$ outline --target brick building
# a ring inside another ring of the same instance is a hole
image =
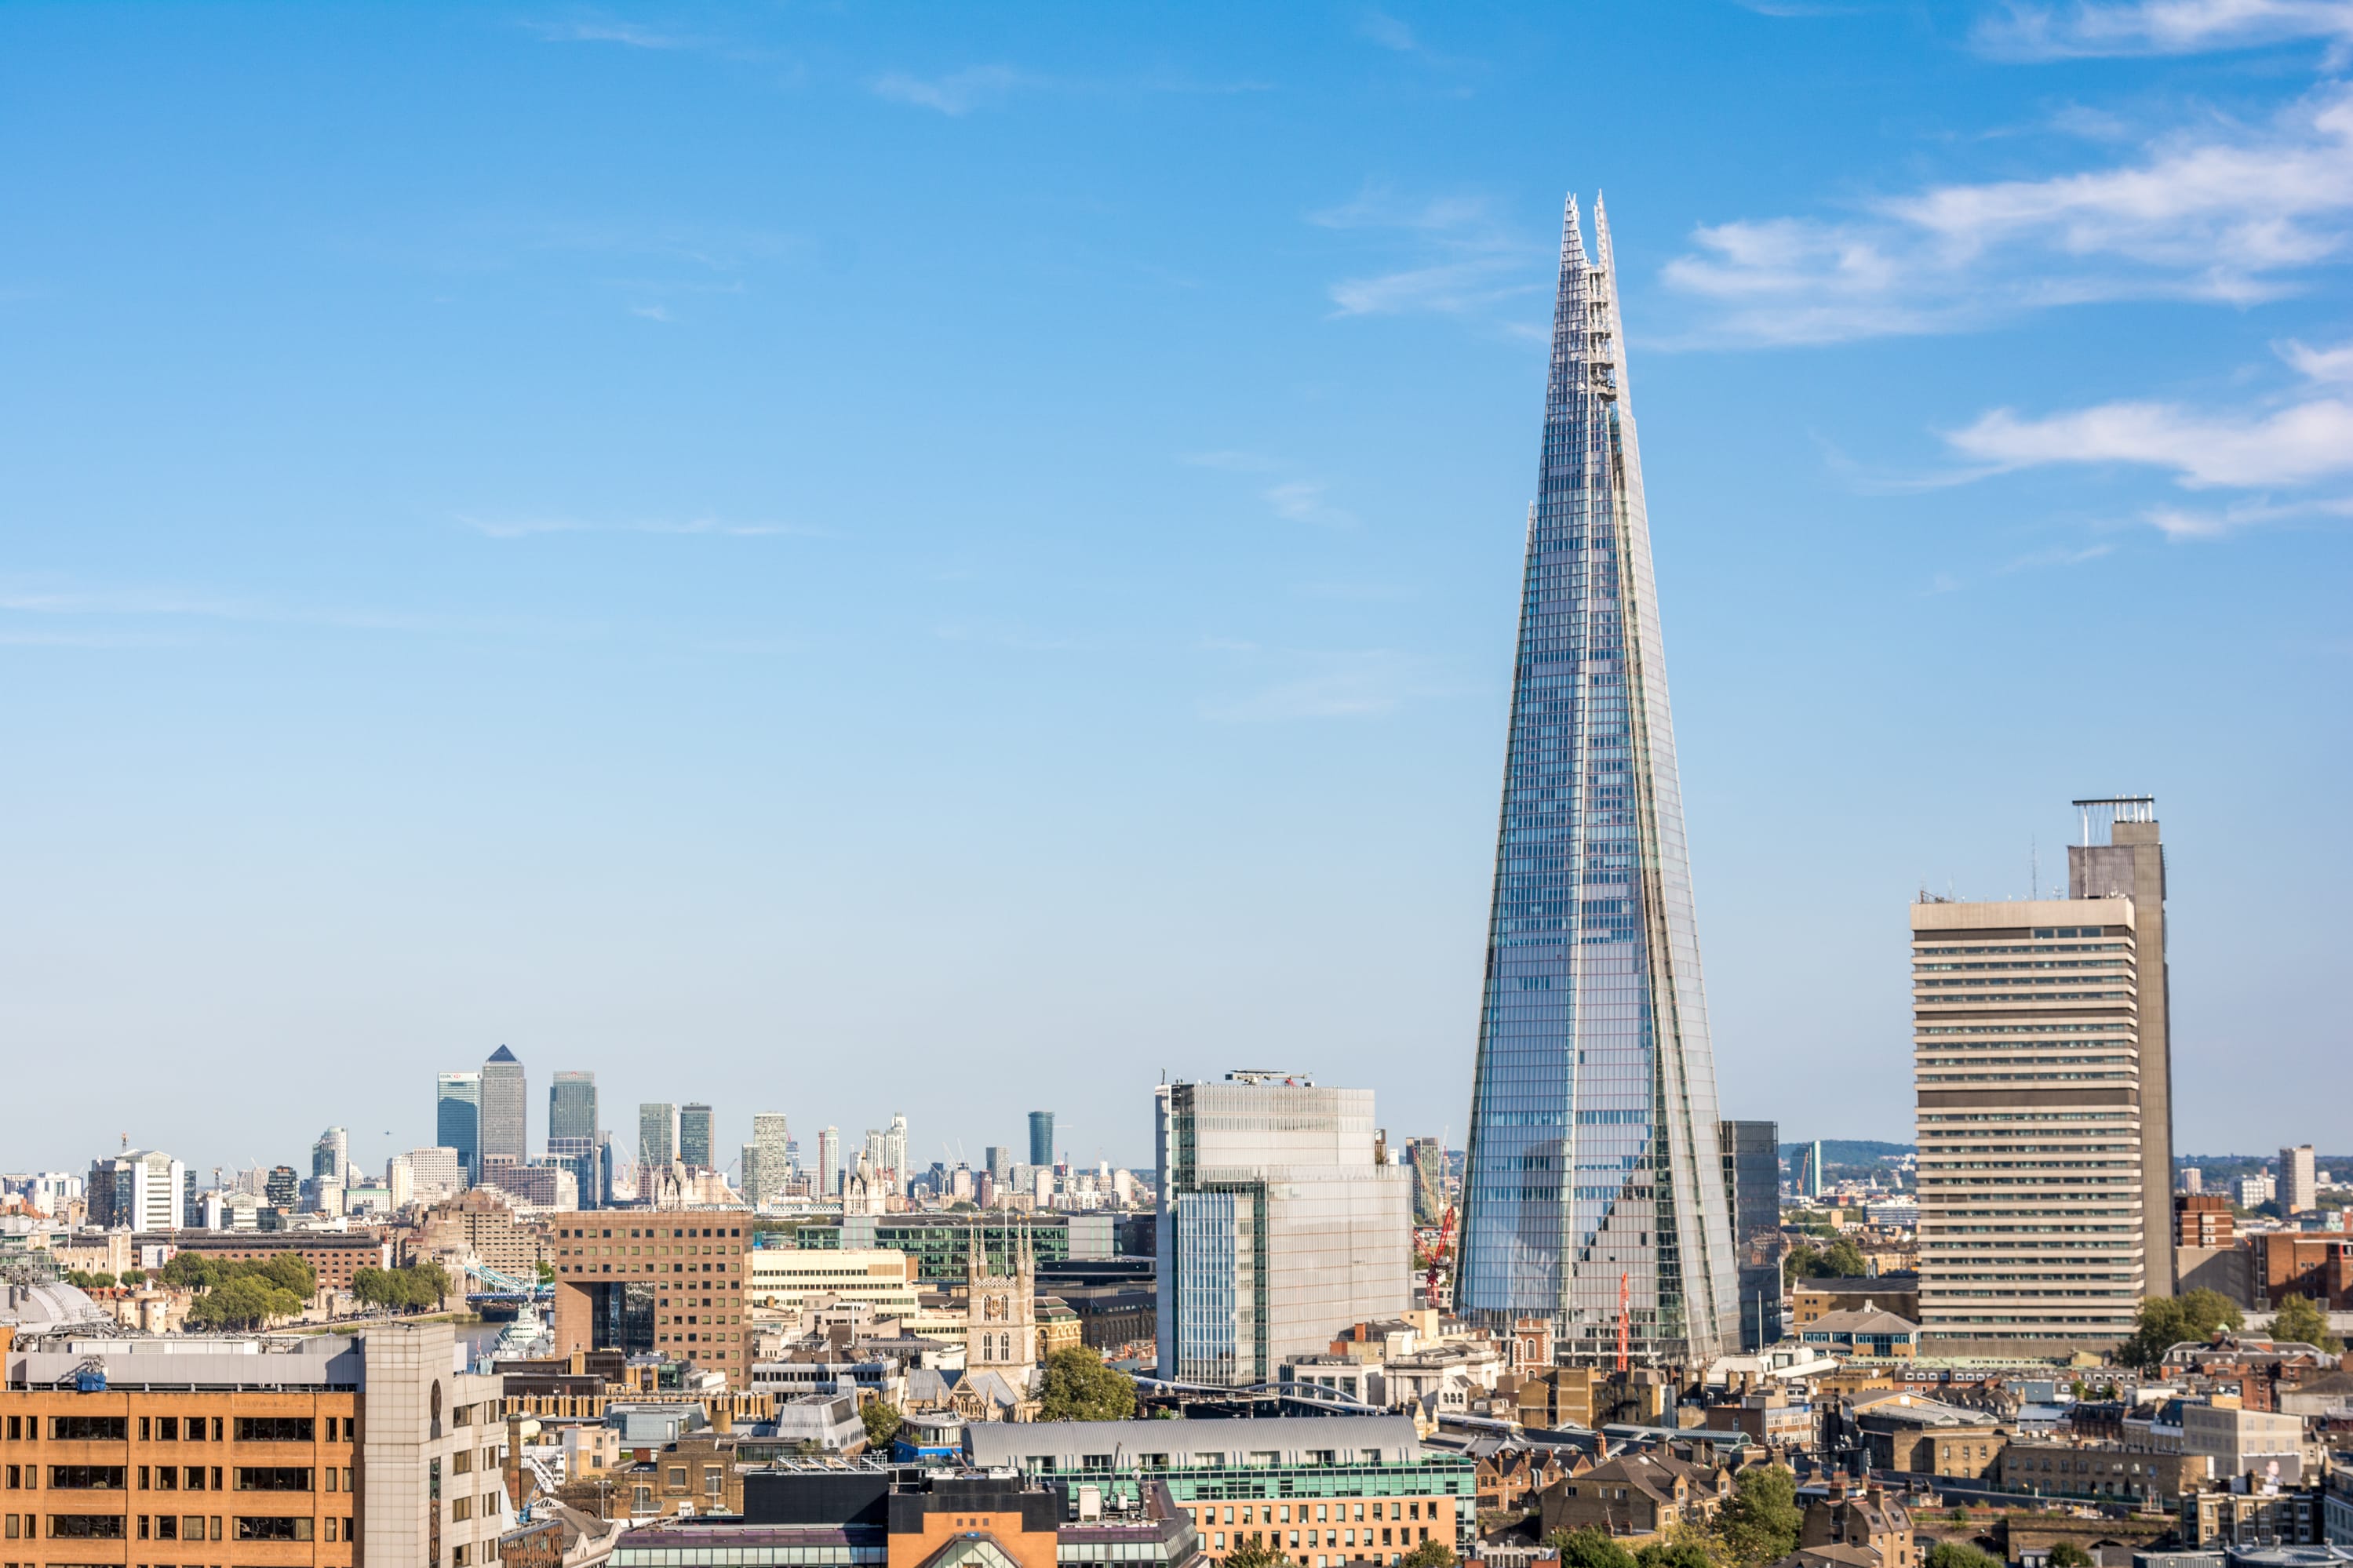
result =
[[[389,1268],[392,1250],[382,1231],[367,1228],[344,1231],[285,1231],[265,1232],[183,1230],[142,1234],[133,1237],[134,1248],[157,1244],[226,1260],[266,1260],[290,1253],[302,1258],[313,1269],[321,1290],[348,1290],[358,1269]]]
[[[653,1352],[723,1373],[732,1387],[748,1386],[752,1364],[743,1310],[752,1218],[749,1210],[734,1208],[651,1211],[611,1210],[552,1215],[551,1264],[555,1272],[554,1339],[557,1355],[581,1349]]]

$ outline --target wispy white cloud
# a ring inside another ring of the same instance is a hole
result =
[[[874,94],[888,100],[933,110],[952,117],[962,117],[976,109],[996,106],[1021,88],[1042,85],[1042,79],[1003,65],[973,66],[938,77],[927,79],[895,70],[875,79],[870,85]]]
[[[2242,412],[2195,408],[2174,403],[2118,401],[2034,418],[2008,408],[1995,409],[1945,437],[1954,450],[1984,465],[1976,474],[2063,465],[2121,465],[2166,472],[2182,489],[2263,491],[2204,508],[2168,504],[2148,509],[2142,519],[2172,539],[2213,538],[2258,523],[2304,517],[2353,515],[2353,497],[2292,493],[2353,475],[2353,400],[2307,391],[2270,407]],[[2292,342],[2283,346],[2283,355],[2316,385],[2339,378],[2353,367],[2353,346],[2316,350]]]
[[[657,50],[681,50],[707,47],[708,40],[688,36],[662,33],[625,21],[599,18],[564,20],[533,20],[522,25],[546,41],[614,44],[637,48]]]
[[[1714,302],[1720,312],[1702,334],[1719,341],[1791,344],[1964,329],[2031,309],[2105,300],[2168,297],[2244,304],[2294,291],[2311,270],[2353,256],[2353,89],[2334,85],[2295,103],[2264,127],[2211,126],[2150,142],[2131,163],[2042,179],[1944,184],[1877,202],[1844,222],[1787,217],[1704,226],[1694,233],[1696,250],[1668,264],[1669,284]]]
[[[1402,199],[1383,186],[1371,185],[1348,203],[1308,215],[1308,222],[1332,231],[1362,234],[1405,263],[1390,269],[1342,279],[1329,286],[1329,296],[1340,316],[1437,313],[1496,321],[1503,307],[1543,290],[1544,247],[1499,221],[1483,197],[1455,195],[1416,201]],[[1525,323],[1498,322],[1516,332]]]
[[[1816,3],[1811,0],[1733,0],[1733,5],[1755,14],[1776,19],[1809,19],[1857,15],[1860,8],[1854,5]]]
[[[1421,45],[1410,26],[1402,20],[1375,6],[1360,16],[1356,31],[1359,37],[1383,48],[1398,53],[1415,53],[1420,51]]]
[[[2301,374],[2310,381],[2325,384],[2353,384],[2353,342],[2329,349],[2314,349],[2300,342],[2291,340],[2278,346],[2282,356]]]
[[[2011,4],[1980,22],[1972,35],[1980,50],[2005,58],[2041,60],[2092,57],[2178,55],[2246,48],[2290,42],[2322,41],[2341,47],[2353,41],[2353,0],[2082,0],[2071,5]]]
[[[2085,546],[2056,546],[2021,556],[2008,563],[1999,570],[2007,573],[2080,564],[2110,555],[2116,548],[2114,542],[2102,542]]]
[[[511,539],[561,534],[596,533],[734,537],[739,538],[783,536],[828,537],[828,531],[810,525],[761,521],[739,522],[710,518],[609,521],[562,516],[481,516],[457,513],[457,521],[477,532],[493,539]]]
[[[1278,515],[1292,521],[1308,522],[1325,527],[1353,527],[1357,521],[1354,514],[1333,505],[1325,498],[1329,487],[1322,482],[1291,481],[1271,487],[1261,494]]]
[[[669,323],[674,319],[666,306],[656,304],[633,305],[629,309],[631,314],[659,322]]]
[[[1240,693],[1204,703],[1203,717],[1220,722],[1279,722],[1287,721],[1377,718],[1392,712],[1412,699],[1431,694],[1436,689],[1420,658],[1392,649],[1320,651],[1262,648],[1250,644],[1226,644],[1222,648],[1242,672],[1259,677],[1259,683]]]
[[[2005,469],[2066,464],[2120,464],[2144,466],[2168,472],[2186,489],[2297,486],[2353,472],[2353,402],[2322,397],[2253,417],[2209,413],[2173,404],[2120,401],[2037,418],[2022,417],[2008,408],[1992,410],[1946,438],[1957,451]]]
[[[1277,515],[1285,519],[1333,528],[1355,527],[1358,521],[1354,514],[1326,500],[1330,487],[1323,481],[1293,477],[1263,487],[1258,494]],[[1182,460],[1189,466],[1238,474],[1270,475],[1285,472],[1293,466],[1265,455],[1240,450],[1221,450],[1187,455]]]

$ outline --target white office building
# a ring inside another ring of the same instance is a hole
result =
[[[1335,1332],[1356,1322],[1396,1316],[1410,1307],[1410,1184],[1408,1170],[1386,1156],[1370,1090],[1322,1088],[1301,1075],[1242,1070],[1216,1082],[1163,1084],[1156,1091],[1160,1376],[1231,1387],[1266,1381],[1292,1356],[1325,1351]]]

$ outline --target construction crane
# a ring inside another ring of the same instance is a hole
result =
[[[1630,1284],[1628,1270],[1621,1268],[1617,1324],[1616,1370],[1621,1373],[1628,1372],[1630,1363]]]

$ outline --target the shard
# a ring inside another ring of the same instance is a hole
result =
[[[1572,196],[1565,216],[1537,498],[1529,522],[1461,1216],[1456,1309],[1487,1324],[1549,1319],[1561,1353],[1577,1362],[1665,1366],[1694,1364],[1738,1345],[1738,1312],[1715,1089],[1651,558],[1607,216],[1597,200],[1589,253]]]

